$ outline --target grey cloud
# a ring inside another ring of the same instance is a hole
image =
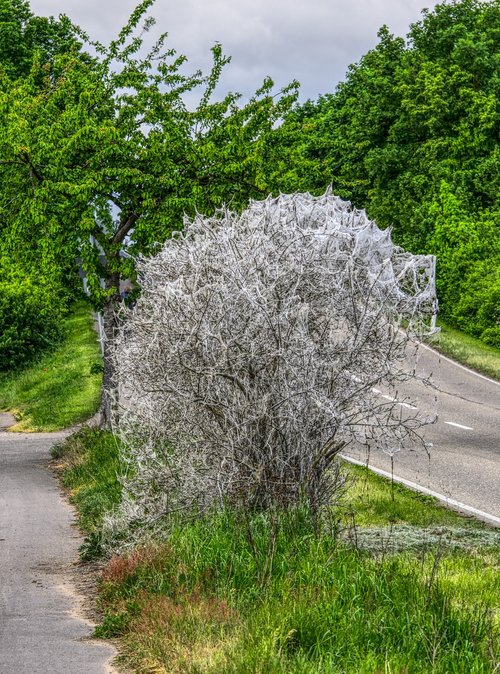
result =
[[[207,69],[210,64],[210,47],[217,41],[222,43],[225,53],[232,55],[232,62],[224,74],[223,86],[248,96],[259,86],[264,76],[270,75],[280,87],[294,79],[301,81],[301,98],[316,98],[318,94],[333,91],[338,81],[342,79],[349,64],[358,61],[362,55],[376,44],[376,34],[381,25],[388,24],[391,32],[405,36],[411,23],[419,19],[422,7],[435,5],[435,0],[392,0],[315,0],[291,2],[287,0],[185,0],[181,3],[176,0],[157,0],[152,12],[158,21],[155,32],[168,31],[170,45],[188,56],[193,69],[200,67]],[[86,0],[32,0],[31,5],[34,13],[57,15],[61,10],[93,36],[103,41],[110,41],[126,21],[135,4],[134,0]]]

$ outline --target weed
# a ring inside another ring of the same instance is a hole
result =
[[[88,534],[80,550],[82,558],[86,560],[94,559],[102,553],[101,542],[101,525],[104,514],[118,504],[121,498],[121,485],[118,479],[120,463],[117,441],[111,433],[95,429],[85,428],[74,434],[52,449],[52,456],[58,460],[56,468],[60,473],[63,486],[69,490],[70,500],[77,506],[80,525]]]
[[[101,624],[97,626],[94,631],[94,637],[99,638],[112,638],[120,635],[126,630],[132,619],[132,613],[130,610],[131,606],[129,604],[128,610],[118,613],[106,614],[103,618]]]

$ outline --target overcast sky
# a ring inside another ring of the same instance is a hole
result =
[[[411,23],[419,19],[423,8],[431,8],[437,3],[433,0],[156,0],[152,13],[161,31],[168,31],[170,45],[187,56],[193,69],[210,66],[210,47],[216,42],[221,42],[225,54],[232,56],[231,64],[226,67],[222,82],[224,91],[238,91],[248,96],[258,88],[266,75],[272,76],[278,88],[297,78],[301,85],[301,99],[316,99],[319,93],[332,92],[339,81],[343,79],[348,65],[358,61],[362,55],[377,43],[377,30],[385,23],[395,35],[405,36]],[[63,11],[94,38],[106,42],[115,37],[137,3],[133,0],[31,0],[30,5],[34,14],[58,16]]]

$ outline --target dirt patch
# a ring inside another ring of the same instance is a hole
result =
[[[7,412],[0,412],[0,432],[7,431],[11,426],[15,425],[17,421],[15,417],[11,413]]]

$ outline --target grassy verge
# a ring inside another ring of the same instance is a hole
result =
[[[349,518],[353,519],[358,527],[381,527],[395,525],[406,525],[425,528],[438,526],[484,528],[477,520],[465,517],[452,510],[446,508],[443,504],[433,497],[413,491],[398,483],[391,484],[389,480],[375,474],[365,467],[346,463],[345,468],[347,475],[353,477],[353,483],[349,490],[343,514],[343,521],[346,525]]]
[[[69,492],[70,501],[77,507],[79,524],[88,536],[80,552],[84,560],[94,559],[100,555],[100,531],[103,515],[119,503],[121,496],[121,486],[117,478],[120,469],[118,447],[115,437],[110,433],[96,429],[84,428],[61,443],[54,446],[51,454],[56,461],[55,466],[60,475],[61,483]]]
[[[72,425],[93,415],[98,410],[101,376],[98,371],[93,374],[92,367],[100,364],[100,353],[88,305],[83,301],[76,304],[72,313],[65,321],[65,339],[54,351],[41,357],[39,361],[24,370],[0,376],[0,410],[12,412],[19,422],[10,430],[23,431],[55,431]]]
[[[441,333],[428,342],[432,347],[466,366],[486,375],[494,378],[500,380],[500,350],[485,344],[479,340],[460,331],[454,329],[440,322]]]
[[[339,516],[342,525],[315,536],[305,513],[279,517],[273,529],[269,516],[255,515],[246,520],[230,512],[216,514],[202,521],[175,525],[167,541],[141,546],[108,560],[102,574],[100,602],[105,616],[96,634],[120,639],[123,662],[135,672],[161,672],[193,674],[334,674],[430,674],[484,674],[499,670],[498,638],[500,594],[500,564],[499,533],[444,509],[432,499],[391,484],[361,468],[348,468],[356,481]],[[94,536],[105,509],[118,501],[117,446],[111,435],[86,430],[57,449],[64,483],[80,510],[81,524]]]

